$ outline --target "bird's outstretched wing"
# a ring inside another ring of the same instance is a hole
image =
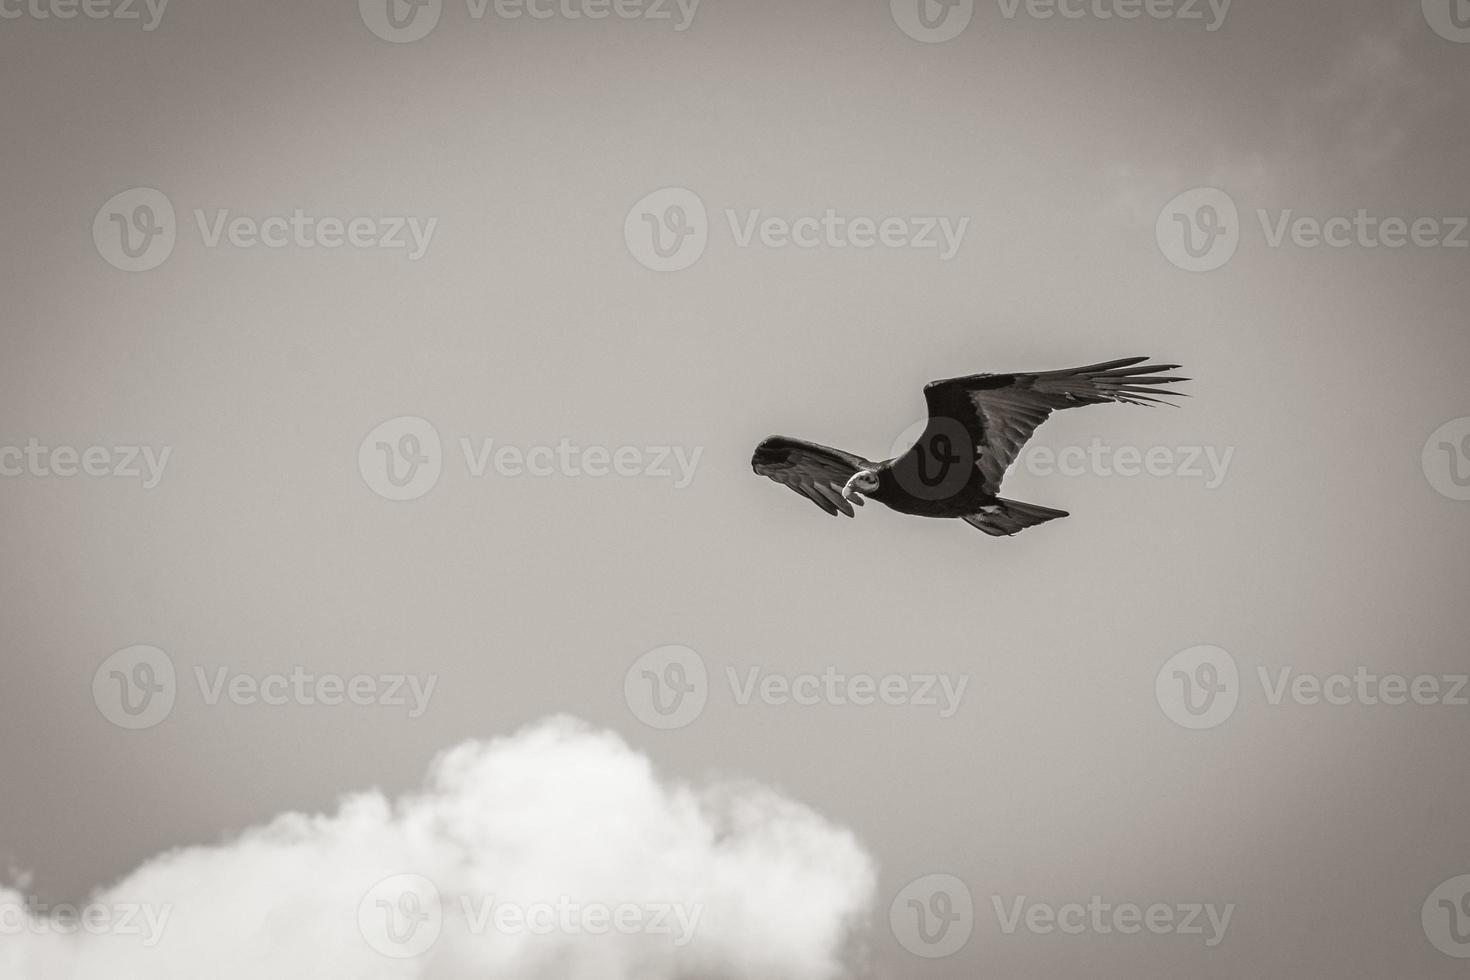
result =
[[[1151,386],[1190,380],[1161,373],[1178,369],[1178,364],[1145,364],[1147,357],[1133,357],[1072,369],[1040,373],[982,374],[933,382],[924,389],[930,420],[957,421],[971,434],[975,443],[975,463],[991,492],[998,490],[1004,474],[1031,435],[1053,410],[1110,402],[1134,404],[1172,404],[1153,396],[1183,394]]]
[[[874,464],[864,458],[840,450],[786,437],[773,436],[760,443],[751,459],[753,470],[807,497],[828,513],[835,516],[840,512],[851,518],[855,512],[841,492],[848,480],[861,469],[871,468]]]

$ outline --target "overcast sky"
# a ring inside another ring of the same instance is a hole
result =
[[[1465,101],[1470,82],[1470,8],[1395,0],[1066,3],[1070,17],[1036,4],[729,0],[657,4],[507,6],[253,3],[188,0],[60,20],[45,0],[0,2],[3,342],[0,352],[0,738],[0,860],[15,895],[77,903],[173,847],[221,845],[285,812],[334,813],[344,793],[411,794],[442,752],[563,714],[613,734],[671,785],[763,787],[812,810],[770,818],[805,843],[770,866],[841,850],[831,873],[733,893],[791,910],[791,975],[885,977],[1457,977],[1470,950],[1470,904],[1442,922],[1466,890],[1467,708],[1451,696],[1470,634],[1470,432]],[[925,381],[973,372],[1054,369],[1141,353],[1184,365],[1193,380],[1180,409],[1084,408],[1048,421],[1006,481],[1006,495],[1073,515],[1007,540],[870,506],[839,520],[749,470],[753,445],[776,432],[883,459],[922,413]],[[565,797],[557,784],[526,791],[528,821],[618,801]],[[1047,914],[1096,896],[1110,908],[1075,935],[1044,929]],[[1124,935],[1112,915],[1125,904],[1166,906],[1172,927]],[[1381,704],[1390,674],[1434,678],[1433,703]],[[170,701],[117,701],[143,664]],[[974,920],[910,928],[963,895]],[[614,830],[572,820],[547,826],[627,846]],[[763,923],[734,943],[787,952]],[[751,968],[713,956],[678,971]],[[1348,702],[1309,704],[1315,680]],[[447,955],[418,975],[456,976]],[[1179,928],[1196,903],[1202,934]]]

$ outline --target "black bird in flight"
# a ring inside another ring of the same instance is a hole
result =
[[[1171,403],[1152,396],[1182,394],[1152,386],[1190,380],[1165,374],[1180,365],[1145,363],[1148,357],[1134,357],[1073,369],[1039,373],[981,374],[932,382],[923,388],[929,416],[917,443],[899,457],[876,463],[844,451],[781,436],[769,437],[756,448],[752,461],[753,470],[805,496],[831,515],[855,516],[852,504],[863,505],[865,495],[901,513],[937,518],[959,518],[991,536],[1009,536],[1031,526],[1068,516],[1067,512],[998,497],[1005,472],[1029,438],[1054,410],[1111,402],[1142,405]]]

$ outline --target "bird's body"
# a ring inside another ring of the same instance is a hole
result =
[[[1054,410],[1108,402],[1139,404],[1162,403],[1154,396],[1172,393],[1149,385],[1172,383],[1188,379],[1161,375],[1178,365],[1145,365],[1147,358],[1137,357],[1062,371],[1024,374],[981,374],[933,382],[924,389],[929,416],[921,435],[903,455],[877,463],[841,450],[776,435],[765,440],[755,450],[752,469],[807,497],[830,514],[855,515],[852,505],[871,498],[898,512],[923,517],[961,519],[992,536],[1008,536],[1027,527],[1067,515],[1064,511],[1003,499],[998,493],[1006,470],[1034,431]]]
[[[992,506],[998,498],[986,490],[980,480],[971,480],[952,495],[939,500],[927,500],[907,490],[887,464],[878,469],[879,488],[866,496],[898,512],[915,516],[935,518],[958,518],[980,511],[987,506]]]

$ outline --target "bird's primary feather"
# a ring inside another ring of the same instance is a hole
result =
[[[855,513],[851,504],[842,496],[842,488],[858,470],[874,467],[873,463],[859,456],[817,444],[779,436],[771,436],[759,444],[752,459],[753,470],[807,497],[828,513],[835,516],[840,512],[851,518]]]
[[[961,422],[975,442],[975,462],[991,492],[997,492],[1006,471],[1034,432],[1054,410],[1111,402],[1141,405],[1170,404],[1152,396],[1176,394],[1153,386],[1189,380],[1181,377],[1158,374],[1179,368],[1173,364],[1146,365],[1147,357],[1134,357],[1071,369],[1039,373],[981,374],[931,382],[924,390],[931,423],[940,420]]]

